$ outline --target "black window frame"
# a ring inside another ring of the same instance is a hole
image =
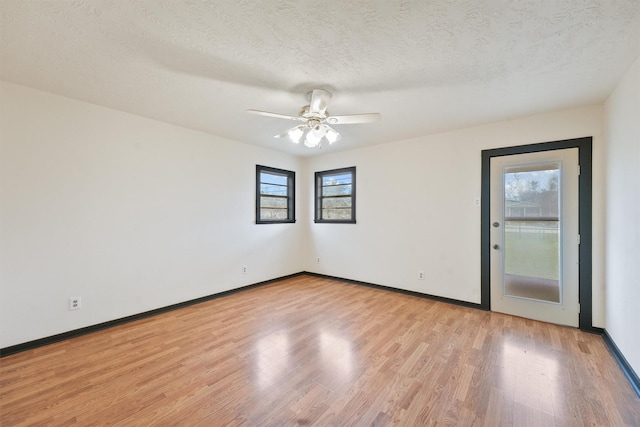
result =
[[[262,165],[256,165],[256,224],[267,224],[290,223],[296,223],[295,210],[295,173],[296,172]],[[275,175],[285,176],[287,179],[287,196],[285,196],[287,200],[287,218],[270,220],[266,219],[261,219],[260,213],[261,209],[261,175],[263,172]]]
[[[314,223],[331,223],[354,224],[356,223],[356,166],[315,172],[315,189],[314,206],[315,208]],[[348,219],[326,219],[322,218],[322,201],[324,198],[322,190],[323,189],[322,182],[324,177],[334,175],[344,174],[349,172],[351,175],[351,217]]]

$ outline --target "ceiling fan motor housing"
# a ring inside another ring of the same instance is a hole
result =
[[[293,142],[298,143],[303,137],[306,146],[313,147],[320,147],[323,139],[325,139],[331,144],[340,138],[340,134],[326,124],[342,124],[365,123],[377,121],[381,117],[379,113],[373,113],[339,116],[330,116],[327,106],[332,97],[331,93],[325,90],[319,89],[315,89],[307,94],[309,99],[309,105],[303,106],[297,117],[278,113],[274,113],[258,110],[247,110],[249,113],[291,120],[301,121],[303,123],[295,127],[275,136],[277,138],[288,136]]]

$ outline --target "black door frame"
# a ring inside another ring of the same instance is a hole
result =
[[[579,138],[493,149],[482,150],[481,197],[481,308],[491,310],[490,271],[490,160],[494,157],[571,148],[579,148],[579,232],[580,236],[579,255],[579,328],[590,332],[601,333],[603,329],[594,327],[592,322],[592,180],[592,137]]]

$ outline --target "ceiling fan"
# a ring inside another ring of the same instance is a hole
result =
[[[294,116],[251,109],[247,110],[248,113],[265,116],[298,121],[303,123],[273,137],[277,138],[284,137],[288,137],[292,142],[297,143],[304,140],[304,145],[312,148],[316,147],[321,148],[323,139],[325,139],[331,144],[340,138],[340,134],[328,125],[335,125],[365,123],[375,122],[381,119],[381,114],[377,113],[372,113],[358,114],[334,116],[330,115],[327,109],[328,103],[332,96],[330,92],[320,89],[315,89],[308,93],[309,101],[309,105],[304,106],[300,111],[298,116]]]

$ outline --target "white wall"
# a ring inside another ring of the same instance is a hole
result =
[[[261,164],[300,172],[300,159],[287,155],[15,85],[0,82],[0,348],[64,332],[301,271],[303,227],[298,224],[255,225],[255,164]],[[68,311],[68,297],[82,296],[82,310]],[[241,265],[249,266],[249,274],[241,275]]]
[[[607,174],[606,191],[607,195],[606,226],[607,237],[606,246],[606,329],[634,370],[640,374],[640,311],[638,307],[640,299],[640,57],[627,72],[605,104],[605,111],[607,142]]]
[[[480,303],[480,208],[474,204],[481,192],[481,150],[588,136],[593,136],[593,224],[593,321],[595,326],[604,326],[604,272],[602,247],[604,242],[603,133],[603,107],[593,106],[532,116],[408,140],[305,159],[304,174],[310,176],[316,171],[352,166],[357,167],[357,224],[311,224],[308,232],[311,246],[306,256],[306,270],[326,274],[476,303]],[[309,183],[307,203],[311,223],[313,214],[313,185]],[[426,280],[417,280],[418,270],[426,271]]]

